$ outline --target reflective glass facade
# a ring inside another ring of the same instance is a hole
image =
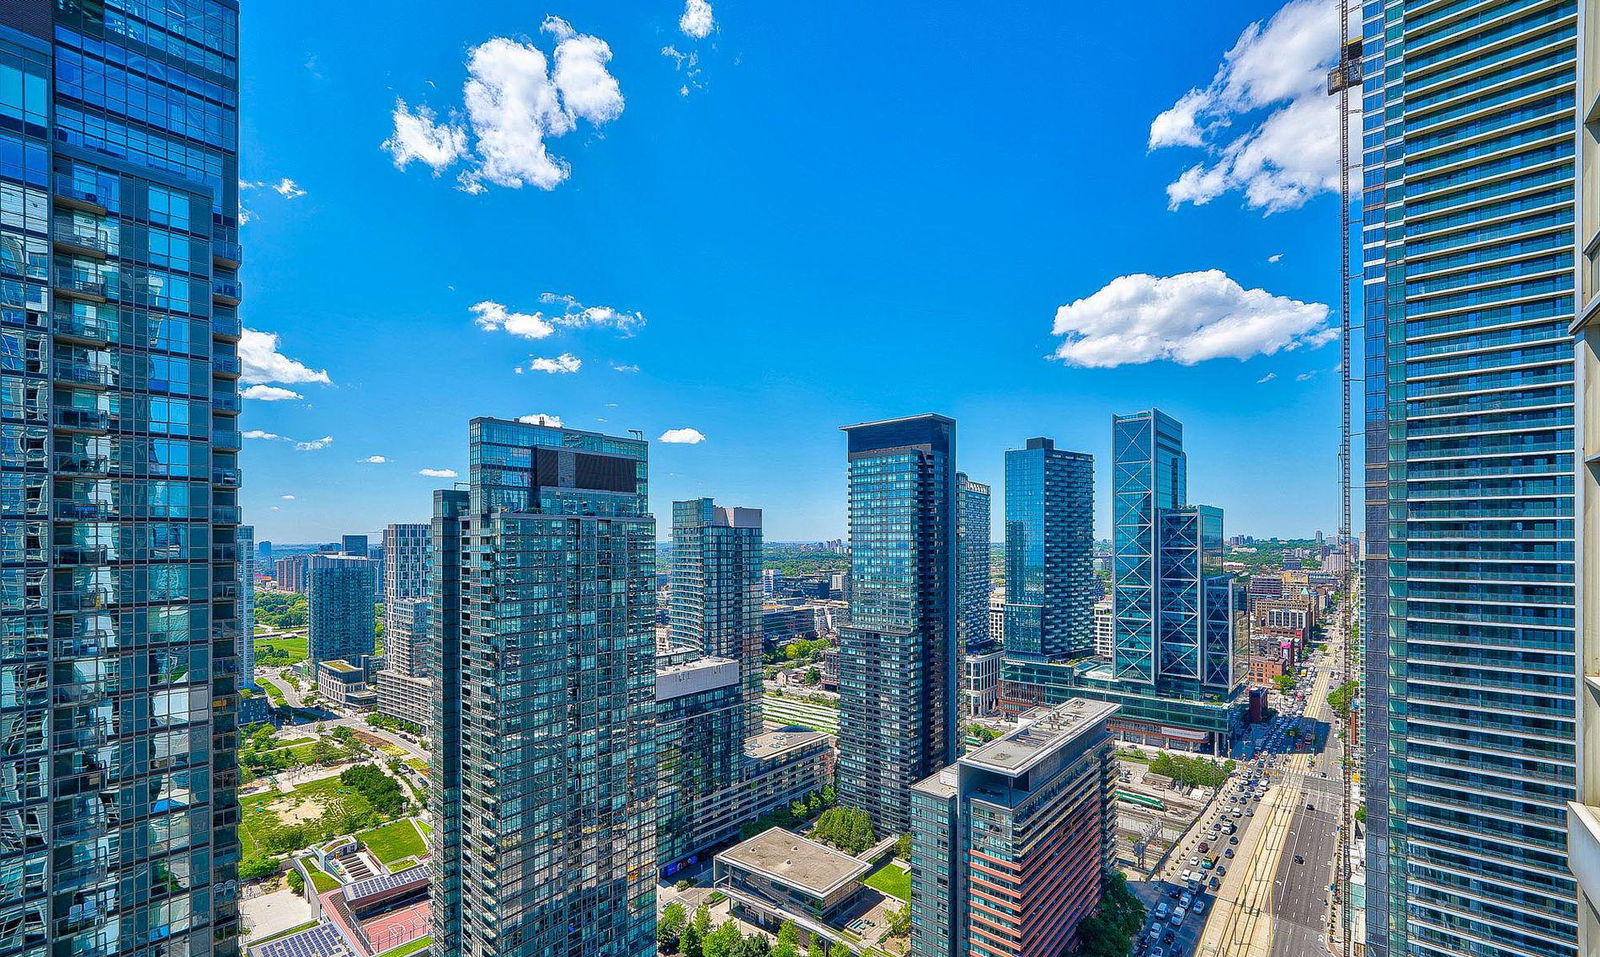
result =
[[[416,616],[408,602],[428,598],[430,570],[429,526],[422,524],[391,524],[384,529],[381,561],[385,630],[385,668],[410,677],[417,677],[427,674],[422,645],[427,636],[426,627],[419,631],[415,626]]]
[[[362,656],[373,654],[375,649],[375,591],[373,562],[367,558],[344,555],[320,554],[309,556],[307,570],[307,670],[313,676],[322,661],[342,660],[360,666]]]
[[[956,623],[958,648],[974,653],[986,649],[994,640],[990,633],[989,610],[991,546],[991,491],[988,485],[973,481],[963,473],[957,473],[957,598]]]
[[[761,569],[764,555],[761,510],[717,506],[710,497],[673,503],[673,559],[669,611],[671,644],[696,649],[702,654],[740,662],[742,713],[731,740],[725,744],[734,756],[742,753],[743,741],[761,731],[762,654],[762,607]]]
[[[434,946],[445,953],[479,957],[642,957],[655,954],[655,524],[647,509],[647,446],[645,441],[493,419],[475,419],[470,426],[470,491],[436,493],[434,531],[435,726],[437,739],[430,804],[440,816],[432,850]]]
[[[1062,660],[1094,654],[1093,604],[1096,598],[1093,565],[1093,456],[1054,448],[1050,439],[1034,438],[1023,448],[1005,452],[1006,654],[1024,660]]]
[[[958,659],[955,637],[956,550],[955,543],[955,422],[942,416],[926,415],[847,427],[849,519],[851,539],[850,624],[840,630],[838,657],[840,715],[837,793],[841,804],[869,811],[880,832],[905,831],[909,825],[907,788],[954,759],[957,721]]]
[[[1113,417],[1113,542],[1112,573],[1116,628],[1113,665],[1117,680],[1153,684],[1158,680],[1158,597],[1160,510],[1181,507],[1186,501],[1186,464],[1181,423],[1157,410]]]
[[[1576,888],[1567,868],[1566,803],[1574,795],[1574,369],[1570,325],[1574,316],[1575,2],[1528,0],[1428,4],[1397,1],[1363,6],[1360,233],[1352,237],[1361,265],[1366,446],[1367,929],[1369,955],[1567,956],[1576,952]]]
[[[0,758],[0,955],[230,955],[238,952],[236,727],[243,599],[238,549],[238,320],[236,7],[222,0],[7,1],[0,4],[0,725],[6,745]]]

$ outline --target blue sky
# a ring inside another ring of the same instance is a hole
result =
[[[1228,533],[1303,535],[1336,527],[1337,344],[1326,342],[1337,295],[1337,207],[1326,167],[1335,114],[1310,90],[1330,50],[1326,3],[1037,3],[889,5],[712,0],[710,32],[696,0],[560,0],[558,5],[411,3],[325,4],[314,17],[283,4],[246,4],[243,21],[242,204],[247,208],[244,324],[264,334],[249,342],[256,396],[245,408],[246,445],[244,506],[261,539],[305,542],[427,517],[431,490],[451,482],[420,470],[466,471],[467,420],[476,415],[556,414],[567,426],[615,432],[697,430],[704,442],[651,444],[654,508],[695,495],[765,509],[769,541],[845,535],[843,423],[932,410],[956,417],[962,469],[999,489],[1003,451],[1036,434],[1097,456],[1098,534],[1107,534],[1110,415],[1157,405],[1186,423],[1192,499],[1226,508]]]

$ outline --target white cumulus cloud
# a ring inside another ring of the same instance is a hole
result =
[[[1274,264],[1280,262],[1283,256],[1282,252],[1269,256],[1267,261]]]
[[[1058,308],[1052,333],[1064,338],[1053,356],[1072,366],[1105,368],[1163,360],[1189,365],[1224,356],[1241,359],[1305,346],[1316,348],[1338,334],[1328,327],[1329,307],[1271,294],[1261,288],[1246,290],[1219,269],[1161,277],[1141,273],[1119,277],[1091,295]]]
[[[250,384],[283,383],[289,384],[304,383],[332,384],[326,370],[315,370],[299,361],[283,355],[279,350],[279,335],[244,328],[238,347],[243,381]]]
[[[285,494],[281,496],[282,500],[288,501],[292,501],[296,499],[296,496],[292,494]]]
[[[622,114],[626,100],[608,66],[613,54],[604,39],[577,32],[562,18],[547,17],[540,30],[555,41],[549,55],[533,43],[495,36],[469,51],[462,105],[465,116],[440,120],[427,105],[412,108],[398,99],[393,112],[393,133],[382,145],[400,169],[417,159],[438,173],[460,162],[459,188],[470,193],[482,193],[491,185],[516,188],[526,185],[552,190],[570,175],[569,162],[550,153],[546,143],[576,130],[581,120],[598,129]]]
[[[271,188],[286,199],[295,199],[307,195],[306,191],[302,188],[291,178],[283,177]]]
[[[280,401],[302,399],[302,395],[289,389],[273,386],[258,384],[244,389],[241,394],[243,398],[264,401]]]
[[[552,374],[569,374],[578,372],[583,364],[581,359],[569,353],[563,353],[555,357],[533,357],[528,366],[528,371],[541,372]]]
[[[309,441],[295,443],[296,450],[303,451],[315,451],[327,448],[333,441],[332,436],[325,436],[321,438]]]
[[[286,437],[278,434],[256,429],[246,430],[242,433],[243,437],[247,439],[274,440],[293,441]]]
[[[677,428],[666,430],[657,440],[661,442],[671,444],[698,444],[706,441],[706,436],[696,428]]]
[[[636,373],[640,371],[640,366],[636,364],[613,363],[612,367],[614,371],[626,374]]]
[[[387,462],[388,460],[384,455],[371,455],[357,461],[366,464],[382,464]]]
[[[564,425],[560,416],[542,413],[535,413],[516,417],[516,421],[523,423],[560,428]]]
[[[419,470],[418,474],[423,476],[437,478],[454,478],[459,476],[455,470],[446,468],[424,468]]]
[[[1202,205],[1229,192],[1241,193],[1247,206],[1271,213],[1297,208],[1320,193],[1337,191],[1339,185],[1338,98],[1326,95],[1326,74],[1339,60],[1340,27],[1337,4],[1329,0],[1290,0],[1266,22],[1254,22],[1244,29],[1206,87],[1191,89],[1150,123],[1148,148],[1204,148],[1210,157],[1186,169],[1167,188],[1170,209],[1186,203]]]
[[[509,311],[502,303],[485,300],[469,308],[474,315],[474,321],[481,328],[488,331],[503,330],[513,335],[530,339],[542,339],[554,334],[554,327],[542,313],[521,313]]]
[[[684,34],[695,39],[705,39],[715,27],[712,6],[707,0],[686,0],[685,9],[679,20],[679,27]]]
[[[570,295],[560,295],[546,292],[539,297],[542,306],[559,308],[542,308],[530,313],[513,311],[504,304],[489,299],[470,306],[476,326],[487,331],[504,331],[521,338],[542,339],[551,336],[559,329],[607,328],[624,337],[632,335],[647,322],[642,312],[620,310],[610,306],[586,306]]]
[[[1269,372],[1257,380],[1257,384],[1264,384],[1276,379],[1277,375],[1273,372]]]

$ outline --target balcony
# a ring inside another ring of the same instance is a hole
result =
[[[212,257],[214,262],[221,265],[237,269],[242,263],[242,245],[237,241],[219,240],[213,240],[212,247]]]
[[[235,600],[238,596],[238,590],[237,583],[233,582],[214,582],[212,588],[212,595],[213,599],[230,601]]]
[[[111,559],[110,549],[106,546],[84,545],[72,545],[55,548],[55,562],[60,565],[77,565],[82,566],[107,564]]]
[[[110,593],[105,589],[90,588],[54,592],[54,609],[59,612],[94,610],[106,607],[111,602]]]
[[[237,415],[241,410],[241,398],[236,394],[214,394],[212,398],[212,409],[214,413],[230,414]]]
[[[100,346],[107,345],[114,340],[115,329],[113,324],[94,318],[73,314],[69,312],[59,312],[52,315],[52,331],[57,338]]]
[[[237,315],[213,315],[212,322],[212,332],[214,337],[230,341],[237,342],[242,336],[242,324]]]
[[[241,524],[241,509],[237,506],[227,506],[220,505],[212,507],[211,512],[213,524],[234,525]]]
[[[236,544],[217,544],[212,546],[211,557],[213,562],[231,563],[238,561],[238,550]]]
[[[212,485],[227,488],[237,488],[241,485],[242,475],[241,470],[236,468],[213,468],[211,475]]]
[[[240,432],[233,430],[222,430],[214,429],[212,435],[212,444],[214,449],[238,451],[242,448],[242,437]]]
[[[109,413],[98,409],[58,408],[55,414],[55,424],[58,429],[68,431],[92,433],[104,433],[110,431],[111,419]]]
[[[214,375],[238,378],[241,372],[240,361],[236,356],[219,354],[212,357],[212,370]]]
[[[67,271],[56,273],[54,285],[57,292],[73,297],[101,303],[106,302],[111,291],[103,277],[89,273],[79,273]]]
[[[54,460],[54,471],[60,474],[69,475],[100,476],[110,473],[110,461],[108,457],[82,455],[66,453],[58,453]]]
[[[238,305],[242,298],[242,283],[237,279],[227,279],[214,277],[212,283],[212,289],[213,299],[229,305]]]
[[[103,196],[93,191],[77,185],[69,177],[57,176],[54,183],[54,197],[58,205],[80,209],[100,215],[105,215],[109,212],[108,203],[115,204],[115,197],[109,195]]]
[[[118,381],[118,371],[109,367],[83,362],[59,361],[54,364],[54,378],[57,384],[98,389],[114,388]]]
[[[56,499],[54,512],[56,519],[66,521],[103,521],[116,519],[118,515],[118,509],[113,503],[107,502],[64,499]]]
[[[116,238],[110,230],[85,228],[69,219],[57,218],[52,235],[53,244],[63,252],[103,259],[118,253],[119,245]]]
[[[240,628],[236,625],[219,624],[213,623],[211,631],[213,641],[226,642],[230,644],[238,641],[242,633]]]

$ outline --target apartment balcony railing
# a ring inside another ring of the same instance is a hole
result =
[[[236,305],[242,300],[242,283],[237,279],[226,279],[213,277],[212,286],[213,298],[231,305]]]
[[[232,582],[214,582],[212,588],[212,598],[222,600],[233,600],[237,598],[238,594],[238,588],[236,583]]]
[[[241,520],[241,509],[237,506],[213,506],[211,511],[213,523],[237,525]]]
[[[213,261],[236,268],[242,264],[242,247],[239,242],[224,240],[213,240],[212,247]]]
[[[79,315],[68,312],[57,312],[52,315],[52,330],[57,337],[98,345],[104,345],[113,341],[115,332],[114,325],[97,318]]]
[[[80,187],[70,177],[56,176],[54,183],[54,195],[59,204],[81,208],[86,208],[90,211],[103,215],[109,211],[109,204],[113,204],[116,198],[112,196],[103,196],[94,191]]]
[[[119,247],[117,239],[109,230],[85,228],[68,219],[57,219],[52,237],[56,245],[102,257],[117,254]]]
[[[212,473],[212,485],[231,488],[237,488],[241,485],[242,475],[241,470],[236,468],[213,468]]]
[[[110,591],[103,589],[91,588],[54,592],[54,606],[57,611],[80,611],[104,608],[111,602]]]
[[[110,430],[111,418],[108,412],[95,409],[65,408],[57,408],[55,418],[56,428],[66,430],[84,432],[105,432]]]
[[[94,274],[63,271],[57,273],[54,280],[55,290],[66,294],[103,302],[115,293],[106,280]]]
[[[238,394],[219,393],[212,396],[212,408],[214,412],[226,414],[238,414],[241,410],[241,400]]]
[[[214,430],[212,436],[212,443],[214,448],[236,451],[242,449],[242,437],[240,432],[231,430]]]
[[[102,521],[115,519],[118,515],[118,510],[114,503],[65,499],[56,499],[54,513],[57,519],[67,521]]]
[[[85,545],[58,546],[55,551],[55,561],[61,565],[100,565],[107,564],[111,558],[111,553],[109,548],[105,546]]]
[[[235,356],[227,355],[213,355],[212,360],[212,369],[214,374],[236,378],[241,374],[240,360]]]
[[[242,321],[235,315],[228,316],[220,315],[214,315],[212,319],[212,329],[214,337],[235,341],[239,340],[242,336]]]
[[[238,559],[238,552],[237,545],[233,544],[218,544],[212,546],[212,561],[217,562],[236,562]]]
[[[110,474],[110,458],[103,456],[91,456],[66,453],[58,453],[54,460],[54,470],[61,474],[96,476]]]
[[[114,387],[118,381],[118,372],[114,368],[83,362],[68,362],[54,363],[54,378],[57,382],[76,386],[100,389]]]

